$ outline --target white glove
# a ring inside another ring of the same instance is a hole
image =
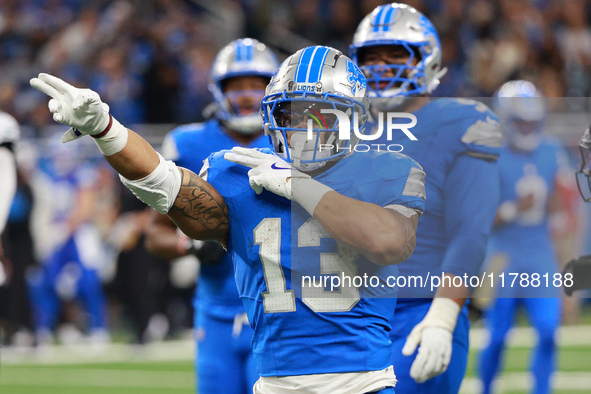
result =
[[[227,160],[251,168],[248,173],[250,186],[258,195],[265,189],[273,193],[291,200],[292,194],[291,181],[292,177],[297,177],[310,179],[310,176],[304,174],[292,168],[291,165],[284,160],[272,154],[264,153],[255,149],[251,149],[239,147],[234,147],[231,153],[226,153],[223,157]]]
[[[421,383],[438,375],[446,371],[451,358],[453,333],[461,307],[454,301],[447,298],[435,298],[425,318],[413,328],[407,339],[402,351],[403,356],[409,356],[413,354],[418,346],[420,345],[417,355],[410,369],[410,375],[417,383]]]
[[[102,140],[96,140],[100,150],[106,156],[119,152],[125,145],[127,141],[127,130],[109,114],[109,106],[102,102],[98,94],[90,89],[79,89],[52,75],[41,73],[38,77],[30,80],[30,85],[53,98],[47,103],[55,121],[72,127],[64,135],[62,139],[63,144],[87,134],[97,138],[102,137]]]
[[[257,194],[260,194],[264,188],[273,193],[298,203],[308,212],[312,215],[321,198],[328,192],[334,190],[314,180],[310,176],[294,169],[291,165],[284,160],[272,154],[267,154],[255,149],[250,149],[239,147],[234,147],[231,152],[225,154],[224,159],[252,168],[248,173],[250,185]],[[292,179],[298,181],[293,184],[292,190]]]

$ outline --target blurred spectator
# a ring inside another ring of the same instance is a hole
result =
[[[202,0],[93,1],[67,0],[6,0],[0,6],[0,71],[7,82],[1,82],[0,106],[4,106],[24,124],[39,126],[40,121],[50,122],[37,114],[36,95],[29,92],[27,81],[35,72],[42,70],[56,73],[72,82],[96,89],[111,106],[114,114],[125,123],[179,123],[203,120],[202,111],[210,99],[205,80],[212,57],[223,44],[246,34],[270,43],[281,53],[288,54],[310,44],[329,44],[346,52],[359,19],[385,0],[226,0],[213,2]],[[475,95],[490,96],[501,83],[511,78],[526,78],[537,84],[547,96],[587,96],[591,91],[591,41],[590,8],[584,0],[478,0],[468,3],[458,0],[407,0],[410,4],[426,14],[441,33],[444,61],[450,72],[442,81],[441,95]]]

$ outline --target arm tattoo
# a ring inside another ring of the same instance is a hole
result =
[[[180,213],[190,219],[198,221],[201,226],[208,230],[213,231],[220,230],[228,227],[229,220],[228,213],[228,209],[224,201],[215,190],[215,189],[196,174],[181,167],[182,181],[180,191],[171,210]]]

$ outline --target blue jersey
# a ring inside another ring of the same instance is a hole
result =
[[[403,153],[413,158],[422,165],[427,175],[426,182],[427,204],[425,214],[421,219],[417,230],[415,251],[409,259],[399,265],[401,276],[420,276],[425,279],[429,276],[440,276],[444,271],[458,276],[477,275],[485,257],[487,238],[493,223],[498,201],[498,170],[495,162],[500,152],[501,144],[501,133],[498,118],[486,105],[469,99],[453,99],[445,98],[433,100],[414,112],[418,122],[410,130],[417,140],[412,142],[401,132],[394,132],[391,140],[387,142],[385,132],[376,143],[399,144],[404,147]],[[432,297],[431,287],[424,288],[408,286],[400,289],[399,297]]]
[[[80,190],[91,188],[95,186],[97,179],[97,169],[88,165],[83,165],[69,157],[57,157],[55,158],[45,158],[39,161],[40,176],[36,181],[46,190],[50,190],[50,193],[44,194],[42,198],[50,198],[51,204],[47,207],[50,209],[49,220],[55,223],[65,223],[71,214],[73,208],[77,202],[77,197]]]
[[[230,230],[227,247],[234,260],[238,290],[254,330],[253,349],[259,373],[263,376],[281,376],[382,370],[390,365],[390,319],[396,304],[395,295],[389,294],[381,298],[364,298],[355,287],[344,286],[327,296],[324,288],[312,288],[297,278],[307,275],[319,276],[323,273],[384,277],[397,275],[397,266],[378,266],[330,238],[318,223],[298,205],[265,190],[259,196],[250,188],[247,168],[225,160],[221,152],[210,156],[206,179],[223,197],[228,207],[230,220]],[[422,212],[424,208],[424,174],[416,162],[403,155],[384,152],[354,153],[314,178],[345,196],[384,207],[397,204]]]
[[[509,264],[506,269],[510,272],[543,273],[547,272],[554,273],[558,269],[553,248],[549,226],[548,203],[549,198],[555,191],[555,181],[562,161],[566,160],[564,152],[559,144],[545,138],[538,147],[530,153],[519,153],[504,146],[498,163],[500,172],[501,188],[501,203],[508,201],[516,201],[529,195],[533,195],[533,203],[532,207],[520,213],[513,222],[495,227],[491,237],[489,248],[491,253],[501,252],[507,255]]]
[[[211,120],[204,123],[192,124],[180,126],[169,133],[164,140],[162,148],[163,156],[167,159],[172,160],[178,165],[197,173],[201,170],[203,163],[211,153],[231,148],[239,144],[225,132],[217,120]],[[201,266],[200,277],[195,299],[195,308],[210,315],[232,320],[237,313],[243,313],[244,309],[237,292],[234,278],[232,262],[229,254],[225,254],[217,265]],[[247,147],[268,147],[270,143],[268,137],[262,135],[250,143]],[[203,307],[199,308],[200,303]]]

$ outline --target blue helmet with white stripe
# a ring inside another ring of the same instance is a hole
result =
[[[261,104],[264,118],[265,133],[270,136],[276,154],[292,164],[296,168],[302,171],[314,171],[329,162],[338,160],[352,153],[361,136],[366,132],[365,124],[368,118],[366,87],[366,80],[362,72],[350,59],[334,48],[323,46],[311,46],[298,51],[283,62],[267,87],[265,96]]]
[[[356,30],[350,50],[350,56],[365,74],[368,84],[368,94],[372,103],[384,108],[401,103],[404,96],[415,96],[429,94],[439,85],[440,79],[446,73],[447,69],[441,69],[442,52],[439,37],[433,24],[422,14],[412,7],[405,4],[393,3],[378,7],[364,18]],[[384,64],[364,65],[364,53],[368,47],[378,46],[400,46],[408,51],[409,57],[405,64]],[[398,100],[391,99],[398,96]]]
[[[537,89],[533,83],[523,80],[516,80],[507,82],[500,87],[496,93],[494,102],[493,109],[498,115],[501,122],[501,126],[506,136],[509,145],[521,151],[528,152],[535,150],[538,146],[541,140],[541,134],[546,116],[546,104],[543,96]]]
[[[228,94],[224,91],[223,82],[231,78],[238,77],[259,76],[270,80],[279,65],[274,53],[262,43],[254,39],[246,38],[233,41],[218,52],[211,67],[209,88],[218,106],[216,117],[230,128],[242,134],[252,134],[261,130],[262,122],[258,109],[253,107],[253,113],[241,115],[236,107],[234,97],[238,93]],[[264,93],[265,92],[248,92],[257,95],[257,105]]]

